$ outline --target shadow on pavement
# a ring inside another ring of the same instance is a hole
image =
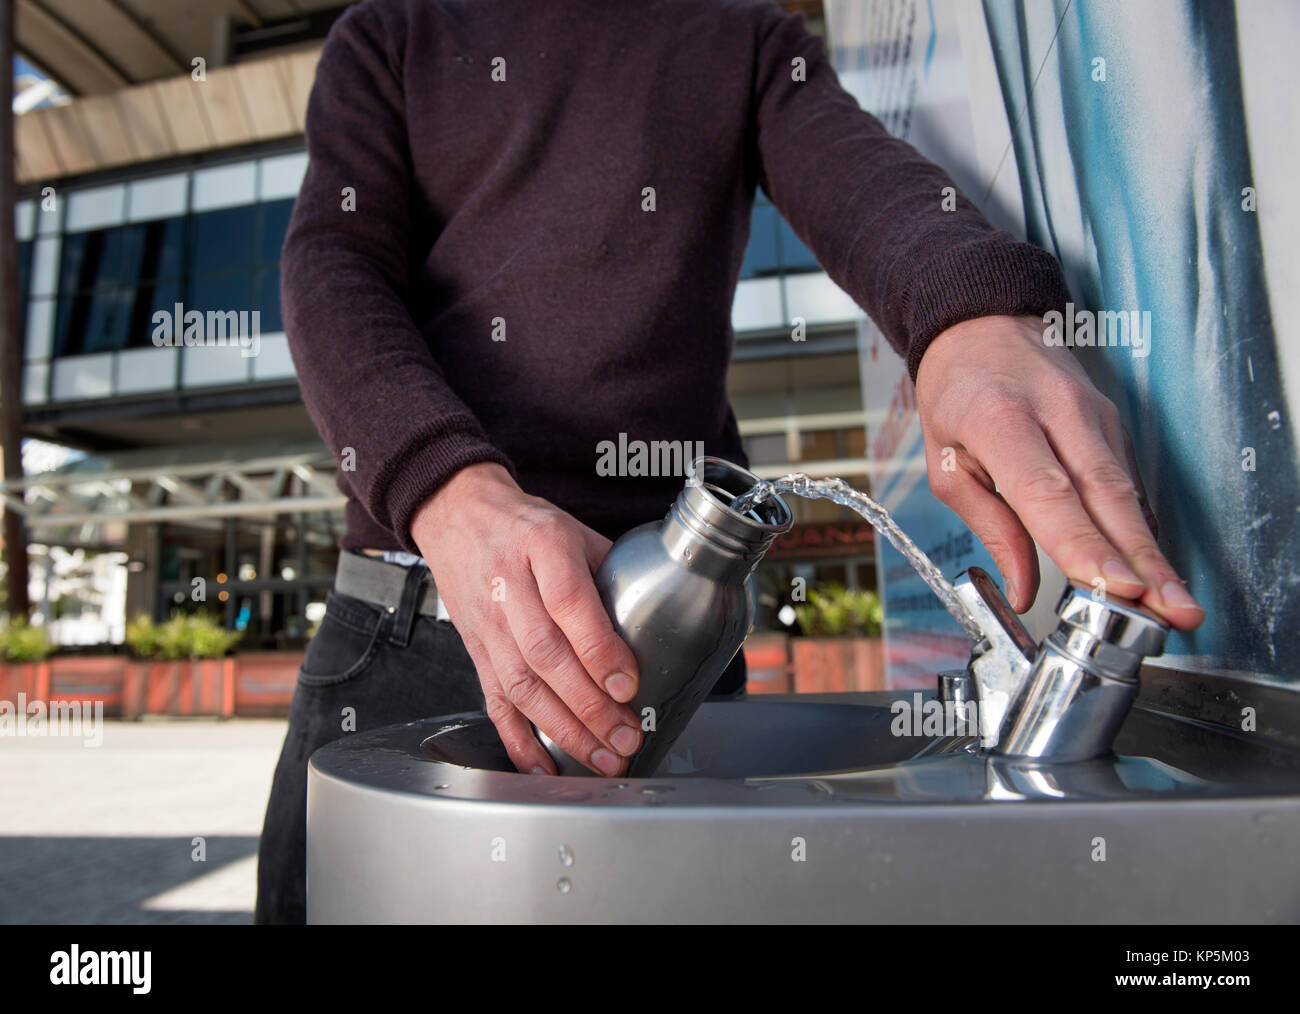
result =
[[[195,861],[193,838],[152,837],[0,836],[0,924],[178,924],[182,923],[251,924],[258,840],[257,836],[205,836],[206,861]]]

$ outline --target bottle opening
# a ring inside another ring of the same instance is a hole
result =
[[[765,548],[770,541],[793,527],[793,516],[788,506],[779,495],[773,495],[742,513],[731,509],[731,504],[761,481],[756,475],[737,465],[719,458],[703,457],[692,463],[685,496],[702,522],[747,540],[759,540]],[[693,491],[704,495],[692,496]]]

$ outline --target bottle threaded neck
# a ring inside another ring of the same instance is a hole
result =
[[[732,510],[729,504],[760,481],[753,473],[723,459],[704,457],[693,462],[687,484],[670,509],[670,520],[691,536],[732,560],[747,564],[746,573],[759,561],[775,539],[793,526],[793,517],[789,508],[779,496],[769,497],[745,515]]]

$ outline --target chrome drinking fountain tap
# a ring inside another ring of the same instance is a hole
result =
[[[1037,646],[988,574],[974,566],[960,576],[955,584],[958,595],[985,635],[974,647],[965,674],[945,674],[940,681],[940,697],[954,702],[977,697],[981,746],[995,755],[1056,763],[1088,760],[1108,753],[1138,691],[1138,671],[1144,657],[1161,654],[1169,628],[1160,618],[1134,601],[1097,595],[1072,583],[1067,585],[1057,606],[1058,626]]]

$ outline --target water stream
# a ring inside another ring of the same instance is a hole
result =
[[[838,478],[815,480],[801,473],[792,473],[777,479],[761,481],[745,493],[735,498],[729,506],[738,513],[747,514],[759,504],[775,495],[791,493],[807,499],[824,499],[852,509],[866,520],[900,552],[927,584],[945,608],[974,642],[981,641],[983,634],[978,624],[965,608],[951,583],[945,578],[940,570],[897,524],[883,506]]]

